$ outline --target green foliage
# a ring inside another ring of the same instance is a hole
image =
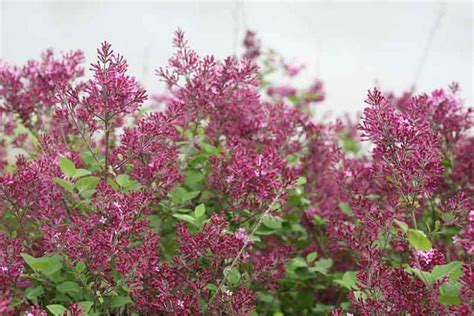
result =
[[[100,180],[100,178],[93,176],[88,176],[78,179],[79,180],[75,183],[74,187],[82,197],[86,198],[90,198],[96,191],[95,189],[98,184]]]
[[[121,174],[116,177],[116,182],[125,192],[130,191],[137,191],[140,187],[139,183],[137,181],[133,180],[126,174]]]
[[[124,306],[127,304],[132,302],[131,298],[128,296],[115,296],[111,298],[109,306],[112,308],[119,308]]]
[[[271,215],[266,215],[265,217],[264,215],[263,221],[262,221],[265,226],[273,230],[277,230],[282,228],[282,223],[281,219]]]
[[[351,290],[358,289],[357,284],[357,272],[355,271],[346,271],[343,276],[342,279],[337,279],[333,281],[346,289]]]
[[[59,161],[59,165],[61,170],[65,176],[70,177],[74,177],[76,174],[76,168],[73,162],[70,160],[64,157],[60,157]]]
[[[412,229],[408,229],[408,240],[411,246],[415,248],[416,250],[421,251],[426,251],[431,249],[432,245],[429,239],[428,239],[423,231]]]
[[[438,298],[439,302],[445,305],[458,305],[460,301],[459,293],[460,285],[458,281],[459,277],[463,275],[462,268],[462,262],[458,261],[453,261],[447,264],[435,266],[431,272],[426,271],[422,271],[416,268],[407,267],[406,271],[414,274],[429,286],[431,286],[435,283],[445,279],[445,277],[449,277],[447,281],[443,281],[439,288],[439,296]]]
[[[462,262],[458,261],[453,261],[449,263],[444,265],[435,266],[431,272],[431,276],[434,281],[440,280],[444,278],[446,276],[448,276],[453,279],[457,279],[462,273]]]
[[[71,281],[67,281],[57,285],[56,288],[59,292],[64,293],[78,293],[81,291],[81,287],[76,283]]]
[[[439,302],[445,305],[457,305],[460,303],[459,292],[460,288],[460,284],[457,282],[453,282],[449,281],[441,285],[440,288]]]
[[[313,252],[309,253],[306,257],[306,261],[308,264],[314,261],[317,257],[317,252]]]
[[[54,304],[46,306],[48,310],[53,314],[51,315],[63,315],[66,310],[67,309],[63,306],[58,304]]]
[[[49,277],[60,270],[62,266],[62,259],[59,255],[47,256],[36,258],[24,253],[20,254],[28,265],[30,267],[35,271],[42,273],[44,275]]]
[[[201,203],[197,206],[196,207],[194,211],[194,217],[197,219],[202,217],[205,213],[206,212],[205,205]]]
[[[230,283],[231,284],[236,284],[240,281],[241,277],[241,275],[238,269],[229,267],[228,267],[224,269],[224,275],[226,278]]]

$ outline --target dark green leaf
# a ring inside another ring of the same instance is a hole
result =
[[[77,293],[81,292],[81,288],[77,283],[70,281],[66,281],[56,286],[56,288],[59,292],[64,293]]]
[[[43,286],[39,285],[40,286],[30,287],[25,290],[25,297],[30,300],[34,299],[40,296],[44,293],[44,289]]]
[[[206,285],[206,288],[211,291],[216,292],[217,290],[217,286],[214,284],[210,283]]]
[[[117,308],[122,307],[132,302],[132,299],[128,296],[113,296],[110,302],[110,307],[113,308]]]

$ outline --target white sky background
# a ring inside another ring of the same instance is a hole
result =
[[[94,62],[96,49],[104,39],[111,42],[115,50],[126,57],[130,65],[130,72],[142,82],[150,93],[159,92],[158,82],[153,70],[164,65],[173,51],[171,40],[173,32],[179,27],[184,30],[191,45],[200,54],[213,54],[221,58],[233,53],[237,44],[237,54],[242,52],[240,44],[246,27],[257,31],[265,47],[273,48],[287,58],[307,65],[302,81],[317,77],[324,81],[328,97],[318,113],[329,111],[338,116],[347,112],[353,114],[363,109],[366,92],[378,82],[383,89],[399,92],[409,88],[413,82],[431,31],[440,12],[441,1],[400,2],[396,1],[356,1],[346,2],[332,1],[294,2],[272,1],[169,2],[157,1],[140,2],[136,1],[10,1],[0,0],[0,58],[12,63],[22,63],[31,58],[37,58],[44,49],[51,47],[57,51],[79,49],[85,51],[87,63]],[[443,13],[424,63],[417,87],[419,91],[430,91],[437,87],[445,87],[452,81],[460,82],[466,105],[472,106],[473,88],[472,74],[473,6],[471,1],[452,1],[446,0]]]

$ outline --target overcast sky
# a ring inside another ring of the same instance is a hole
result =
[[[429,91],[437,87],[446,87],[451,81],[459,81],[467,105],[472,105],[473,84],[472,77],[473,10],[471,1],[426,1],[404,2],[390,1],[359,1],[343,2],[333,1],[293,2],[273,1],[261,2],[249,1],[190,2],[136,1],[37,1],[29,2],[0,0],[0,58],[13,63],[21,63],[30,58],[37,57],[44,48],[51,47],[58,51],[80,48],[85,52],[88,64],[94,60],[95,50],[102,41],[106,40],[112,43],[116,51],[124,55],[129,61],[131,73],[141,80],[151,94],[158,91],[158,84],[153,70],[164,65],[172,52],[171,36],[178,27],[184,30],[191,44],[200,54],[213,54],[222,58],[234,52],[241,52],[239,45],[246,27],[257,31],[265,47],[272,47],[290,60],[306,63],[307,67],[302,80],[318,77],[326,83],[327,100],[321,107],[338,115],[347,112],[354,114],[362,109],[366,91],[377,83],[385,89],[399,92],[409,88],[414,80],[431,33],[435,30],[418,82],[418,90]]]

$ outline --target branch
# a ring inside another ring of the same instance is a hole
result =
[[[263,219],[271,210],[277,201],[278,201],[282,194],[282,192],[279,192],[272,201],[267,208],[263,213],[255,224],[251,232],[247,237],[243,245],[229,267],[229,269],[233,269],[236,266],[244,252],[250,242],[251,238],[256,232],[262,223]],[[209,305],[212,304],[224,285],[226,279],[224,274],[224,278],[220,282],[218,287],[216,291],[207,304],[206,309],[208,309]]]

